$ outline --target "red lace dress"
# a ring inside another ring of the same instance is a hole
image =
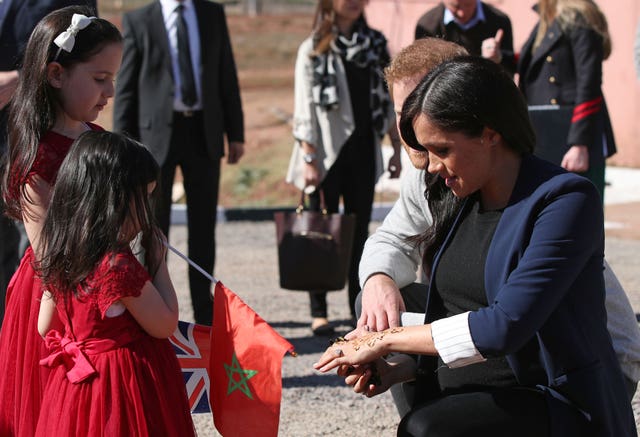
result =
[[[44,383],[48,371],[37,364],[45,351],[44,344],[37,330],[37,320],[42,289],[33,269],[33,252],[29,246],[23,257],[7,288],[4,319],[0,333],[0,436],[32,436],[37,422]],[[59,168],[73,141],[72,139],[50,131],[41,138],[37,155],[29,176],[37,175],[53,186]],[[89,125],[93,130],[102,130],[97,125]],[[18,185],[17,181],[12,181],[15,189]]]
[[[124,296],[139,296],[144,284],[151,278],[129,249],[115,255],[106,257],[87,281],[90,292],[77,297],[64,298],[54,293],[56,297],[58,315],[64,325],[64,337],[57,331],[50,331],[45,340],[51,353],[41,363],[52,367],[44,393],[36,436],[154,436],[195,436],[182,374],[173,348],[167,339],[157,339],[148,335],[119,301]],[[107,310],[114,304],[121,307],[119,315],[108,315]]]

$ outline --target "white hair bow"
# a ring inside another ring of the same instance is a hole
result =
[[[54,41],[54,44],[59,47],[56,57],[59,55],[61,49],[67,52],[71,52],[75,44],[75,37],[79,31],[87,27],[95,17],[90,17],[80,14],[73,14],[70,26],[66,30],[57,36]]]

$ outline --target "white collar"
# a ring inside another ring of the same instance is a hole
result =
[[[173,0],[159,0],[162,10],[163,16],[167,17],[174,12],[178,5],[182,4],[186,10],[193,8],[193,0],[185,0],[181,1]]]
[[[449,9],[445,7],[443,22],[445,26],[451,22],[455,22],[462,30],[467,30],[473,27],[480,22],[486,21],[482,3],[481,0],[477,0],[476,11],[474,16],[466,23],[460,23],[457,19]]]

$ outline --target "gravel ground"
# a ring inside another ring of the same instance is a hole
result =
[[[217,233],[218,241],[217,278],[237,294],[279,332],[294,345],[299,357],[285,356],[282,369],[283,387],[279,436],[323,436],[338,433],[344,437],[393,436],[399,419],[389,392],[371,400],[355,394],[342,384],[341,379],[333,375],[321,375],[311,368],[327,345],[326,339],[316,338],[311,334],[308,298],[306,293],[283,290],[278,286],[277,255],[275,240],[275,227],[273,222],[243,222],[219,223]],[[637,313],[640,312],[640,271],[636,255],[640,252],[640,241],[617,238],[607,238],[607,258],[624,286]],[[173,280],[179,295],[181,320],[193,320],[186,278],[186,263],[174,255],[170,255],[169,266]],[[349,316],[346,291],[329,293],[329,318],[335,323],[338,333],[347,333]],[[199,437],[218,436],[210,414],[197,414],[194,418]],[[171,228],[170,243],[178,249],[186,253],[186,226],[176,225]],[[637,394],[633,404],[639,424],[640,398]],[[379,223],[372,223],[373,230]]]

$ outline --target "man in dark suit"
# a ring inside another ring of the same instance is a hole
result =
[[[22,59],[23,52],[32,31],[39,21],[50,12],[60,8],[72,5],[86,5],[96,11],[96,0],[0,0],[0,156],[3,161],[7,146],[7,123],[8,111],[7,106],[11,99],[18,83],[19,70]],[[20,235],[13,221],[5,216],[3,204],[0,200],[0,324],[4,314],[4,297],[8,283],[18,264]]]
[[[190,259],[212,274],[215,260],[215,230],[221,159],[224,154],[224,137],[226,133],[228,145],[227,161],[231,164],[238,162],[243,153],[244,132],[242,108],[236,71],[223,7],[207,0],[159,0],[123,16],[124,52],[122,66],[116,82],[116,92],[114,104],[114,130],[123,132],[140,141],[151,151],[161,167],[161,180],[156,192],[155,214],[162,230],[168,235],[170,221],[171,195],[176,166],[181,167],[187,203],[188,229],[188,252]],[[195,321],[202,324],[211,324],[212,314],[210,282],[194,269],[190,267],[189,278]]]
[[[508,16],[494,7],[478,0],[443,0],[439,5],[426,12],[418,21],[415,31],[415,39],[426,37],[438,37],[462,45],[471,55],[482,56],[502,64],[509,73],[514,74],[516,65],[513,47],[513,36],[511,23]]]

